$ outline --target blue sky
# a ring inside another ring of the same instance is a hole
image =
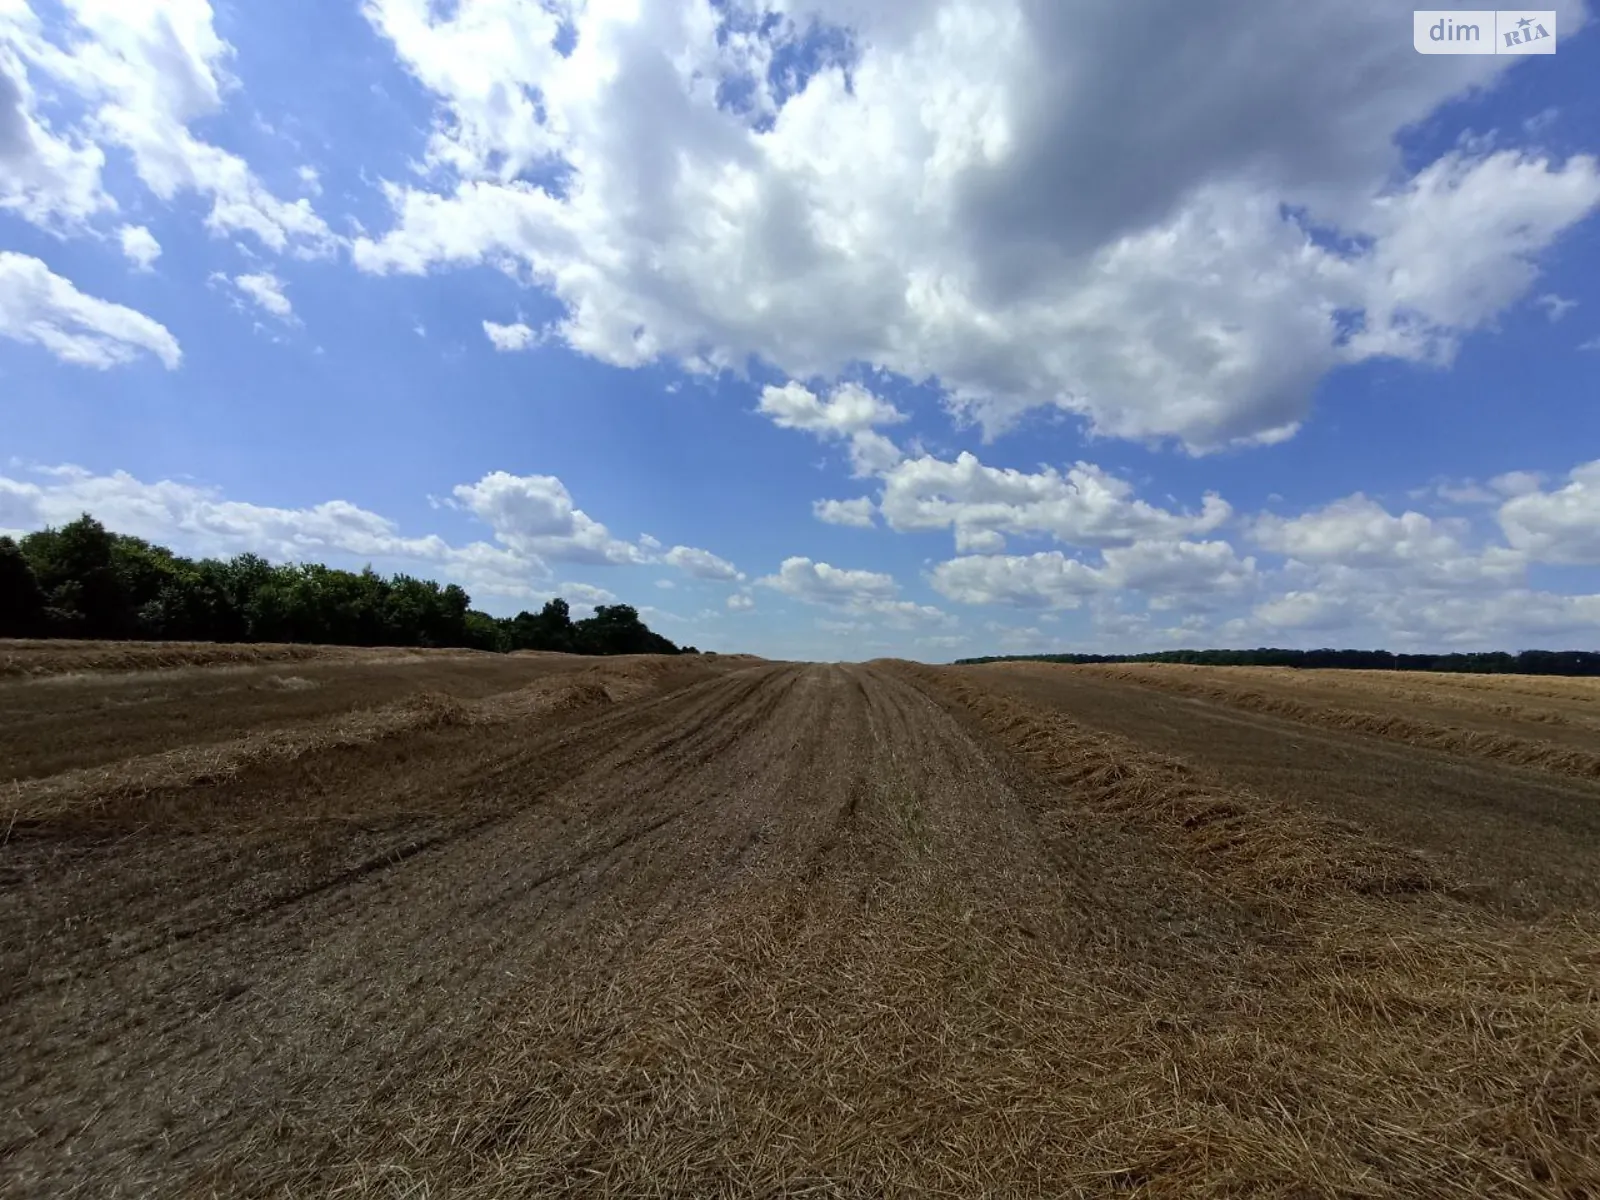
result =
[[[566,4],[516,0],[293,0],[269,6],[182,0],[0,2],[0,530],[22,531],[91,510],[111,527],[194,553],[257,553],[456,579],[489,611],[624,600],[670,637],[707,648],[824,659],[1258,644],[1458,649],[1596,645],[1600,621],[1600,38],[1580,3],[1558,8],[1556,55],[1417,56],[1408,11],[1386,3],[1084,4],[1068,9],[968,0]]]

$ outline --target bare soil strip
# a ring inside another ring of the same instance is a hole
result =
[[[1315,692],[1325,681],[1314,678],[1297,685],[1286,685],[1275,676],[1276,693],[1270,694],[1253,685],[1249,677],[1231,674],[1234,668],[1194,668],[1164,664],[1137,664],[1119,667],[1028,664],[1021,669],[1075,671],[1233,706],[1247,711],[1274,714],[1319,727],[1363,733],[1424,747],[1580,778],[1600,780],[1600,734],[1587,725],[1571,730],[1547,725],[1540,737],[1502,731],[1507,723],[1503,713],[1496,723],[1484,728],[1482,717],[1477,728],[1441,723],[1409,715],[1420,707],[1414,700],[1391,701],[1389,707],[1346,708]]]
[[[16,839],[0,848],[0,1088],[0,1188],[9,1194],[461,1196],[822,1195],[1308,1194],[1580,1197],[1600,1189],[1600,929],[1588,913],[1560,925],[1522,926],[1453,899],[1434,865],[1290,807],[1216,787],[1179,764],[973,684],[971,674],[896,666],[739,665],[692,682],[642,679],[633,698],[505,720],[470,721],[249,766],[230,782],[176,786],[239,819]]]

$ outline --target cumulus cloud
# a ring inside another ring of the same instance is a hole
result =
[[[1378,587],[1385,571],[1391,580],[1409,587],[1449,588],[1482,584],[1504,584],[1522,575],[1527,559],[1513,547],[1489,546],[1477,551],[1464,544],[1468,523],[1458,520],[1439,520],[1411,510],[1395,516],[1378,503],[1359,493],[1291,519],[1265,514],[1252,524],[1251,535],[1256,544],[1321,571],[1321,581],[1331,591],[1360,586],[1363,573],[1370,587]]]
[[[163,202],[190,191],[210,200],[206,224],[216,234],[248,233],[272,250],[315,256],[330,254],[340,243],[305,199],[285,201],[268,190],[243,159],[195,135],[193,125],[222,111],[231,81],[225,68],[233,49],[216,32],[207,0],[130,0],[113,4],[95,0],[64,0],[66,21],[50,36],[31,7],[13,3],[0,9],[0,151],[22,164],[20,176],[5,175],[3,203],[40,223],[57,217],[77,220],[116,204],[101,191],[102,143],[126,151],[141,182]],[[69,134],[52,135],[36,112],[37,81],[78,101],[88,113]]]
[[[876,431],[876,426],[900,423],[909,419],[891,404],[855,383],[840,384],[824,400],[799,383],[792,381],[782,387],[770,386],[763,389],[757,409],[780,427],[808,432],[824,440],[842,440],[848,442],[853,471],[858,477],[876,474],[893,467],[901,458],[901,451],[888,437]]]
[[[837,568],[825,562],[817,563],[806,557],[795,556],[784,560],[777,573],[757,580],[759,584],[797,598],[826,603],[844,604],[893,598],[900,588],[891,575],[863,570]]]
[[[469,485],[459,485],[452,490],[456,501],[490,526],[498,539],[513,550],[554,560],[606,564],[642,563],[649,560],[646,550],[612,537],[606,527],[575,507],[571,495],[560,479],[552,476],[517,476],[498,470]]]
[[[1364,645],[1413,650],[1436,648],[1521,648],[1590,636],[1600,629],[1600,596],[1542,591],[1529,585],[1529,564],[1600,565],[1599,518],[1595,503],[1600,463],[1587,463],[1554,484],[1531,472],[1510,472],[1471,492],[1473,505],[1497,495],[1501,542],[1486,521],[1393,511],[1359,492],[1294,516],[1261,514],[1243,522],[1246,538],[1282,561],[1263,565],[1221,539],[1146,538],[1102,548],[1096,559],[1053,550],[1029,555],[967,554],[933,565],[927,578],[936,591],[957,603],[1038,611],[1043,621],[1054,611],[1083,608],[1092,614],[1095,641],[1068,648],[1139,650],[1186,644]],[[1154,615],[1173,610],[1187,614],[1158,628]]]
[[[747,612],[753,610],[756,605],[753,597],[745,593],[738,593],[728,596],[725,607],[734,612]]]
[[[1091,565],[1056,550],[1026,555],[976,555],[960,557],[937,564],[930,573],[930,582],[937,592],[959,603],[1054,609],[1080,607],[1086,598],[1106,592],[1137,591],[1152,599],[1181,598],[1193,604],[1219,593],[1238,594],[1255,580],[1255,560],[1239,558],[1228,542],[1200,542],[1143,542],[1104,550],[1100,565]]]
[[[499,324],[485,320],[481,323],[485,333],[495,350],[501,352],[512,352],[524,350],[535,344],[537,340],[537,331],[520,322],[509,324]]]
[[[139,271],[149,271],[162,251],[159,243],[146,227],[124,225],[117,230],[117,235],[121,249],[124,255]]]
[[[870,529],[875,527],[874,517],[875,507],[870,498],[863,497],[849,500],[818,500],[813,503],[813,512],[817,519],[828,524]]]
[[[63,362],[100,369],[131,363],[145,353],[153,355],[169,369],[178,368],[182,355],[178,342],[165,326],[134,309],[82,293],[70,281],[54,274],[41,259],[0,250],[0,336],[43,347]]]
[[[1431,518],[1415,511],[1393,516],[1383,506],[1359,493],[1312,512],[1288,519],[1269,514],[1256,519],[1252,529],[1254,540],[1261,546],[1307,562],[1335,562],[1354,567],[1389,567],[1457,553],[1458,538]]]
[[[1237,0],[1201,11],[1172,0],[1098,1],[1061,8],[1015,0],[935,0],[914,4],[819,0],[760,15],[691,2],[586,7],[563,16],[520,0],[483,0],[440,10],[420,0],[370,0],[365,12],[440,108],[423,154],[429,181],[388,184],[392,227],[352,247],[363,270],[424,272],[440,265],[497,264],[551,290],[567,310],[556,332],[577,350],[623,366],[669,357],[702,371],[762,359],[796,379],[836,378],[860,362],[946,387],[951,408],[997,434],[1031,408],[1075,412],[1103,435],[1177,439],[1194,451],[1292,436],[1320,377],[1338,365],[1380,355],[1448,363],[1456,342],[1530,291],[1538,254],[1600,203],[1600,171],[1587,155],[1560,160],[1506,150],[1453,150],[1407,175],[1395,138],[1452,98],[1491,84],[1515,59],[1446,55],[1423,69],[1381,0],[1321,0],[1284,9]],[[859,433],[859,472],[878,470],[892,443],[880,433]],[[1561,0],[1563,30],[1585,23],[1581,2]],[[818,29],[846,48],[818,53]],[[796,57],[812,64],[803,71],[773,69]]]
[[[101,173],[106,159],[103,150],[78,134],[57,134],[37,111],[37,100],[24,66],[11,42],[17,29],[36,29],[36,18],[26,9],[16,12],[0,11],[0,211],[11,212],[36,225],[53,230],[69,230],[79,226],[98,213],[116,210],[116,203],[103,188]]]
[[[1548,293],[1537,296],[1536,303],[1544,309],[1550,321],[1555,322],[1560,320],[1572,309],[1578,306],[1579,302],[1553,293]]]
[[[590,608],[617,603],[617,595],[604,588],[580,582],[564,582],[557,587],[556,594],[567,600],[571,606]]]
[[[1258,605],[1249,616],[1219,626],[1223,635],[1237,642],[1258,643],[1263,640],[1324,644],[1336,635],[1342,640],[1406,650],[1439,648],[1519,650],[1577,636],[1591,636],[1600,626],[1600,595],[1567,595],[1514,586],[1485,595],[1456,595],[1433,592],[1415,593],[1370,589],[1366,592],[1291,591]]]
[[[1432,646],[1523,648],[1527,640],[1574,632],[1600,618],[1600,598],[1538,591],[1527,586],[1527,568],[1532,561],[1584,561],[1585,528],[1582,507],[1588,467],[1578,467],[1565,488],[1544,492],[1536,475],[1515,471],[1490,482],[1506,499],[1499,512],[1506,545],[1476,535],[1473,524],[1464,520],[1441,520],[1414,512],[1393,513],[1360,493],[1292,518],[1265,516],[1251,523],[1251,536],[1262,547],[1289,556],[1285,566],[1270,578],[1271,590],[1246,616],[1219,627],[1225,636],[1249,641],[1303,633],[1326,639],[1336,633],[1368,643],[1420,648]]]
[[[1228,520],[1232,510],[1220,497],[1208,493],[1198,514],[1173,513],[1134,498],[1132,485],[1089,463],[1079,462],[1063,474],[1048,466],[1035,473],[986,466],[974,455],[964,451],[952,462],[927,456],[903,462],[885,474],[880,508],[890,528],[903,532],[953,528],[959,549],[990,554],[1004,548],[1004,534],[1046,535],[1072,545],[1101,546],[1141,539],[1169,538],[1212,531]]]
[[[1511,480],[1509,486],[1515,489],[1499,510],[1498,521],[1510,545],[1536,561],[1559,564],[1600,565],[1600,459],[1575,467],[1568,475],[1566,485],[1551,491],[1541,490],[1535,477]]]
[[[844,569],[796,555],[785,560],[775,574],[755,580],[757,584],[810,603],[833,607],[859,616],[876,618],[897,627],[908,628],[920,623],[951,624],[954,619],[936,607],[898,599],[899,585],[890,574],[854,569]]]
[[[663,561],[696,578],[715,581],[730,581],[743,580],[744,576],[733,564],[706,550],[685,546],[674,546],[662,556]]]
[[[292,305],[285,293],[283,281],[269,271],[238,275],[232,282],[252,303],[275,318],[288,323],[297,323]]]

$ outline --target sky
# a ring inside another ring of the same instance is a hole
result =
[[[19,533],[92,513],[109,527],[195,555],[257,554],[458,581],[487,612],[625,602],[671,639],[709,649],[821,660],[1258,645],[1446,650],[1600,647],[1600,34],[1580,1],[1557,6],[1554,55],[1418,55],[1410,9],[1374,0],[750,0],[0,0],[0,531]]]

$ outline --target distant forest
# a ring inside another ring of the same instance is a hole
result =
[[[1385,651],[1320,649],[1312,650],[1262,648],[1246,650],[1178,650],[1129,655],[1060,654],[976,657],[957,660],[957,665],[1015,661],[1033,661],[1076,664],[1175,663],[1215,666],[1268,666],[1314,669],[1350,669],[1579,676],[1600,676],[1600,652],[1529,650],[1513,655],[1505,652],[1430,654],[1396,654]]]
[[[573,622],[566,601],[553,598],[536,614],[525,611],[512,618],[496,618],[474,609],[465,589],[405,575],[381,576],[369,568],[357,573],[315,564],[275,565],[256,555],[191,560],[139,538],[109,532],[87,513],[69,524],[32,533],[19,540],[0,536],[0,637],[47,637],[324,644],[354,646],[464,647],[503,652],[526,649],[594,655],[699,653],[694,647],[680,647],[648,628],[631,605],[598,605],[594,616]]]

